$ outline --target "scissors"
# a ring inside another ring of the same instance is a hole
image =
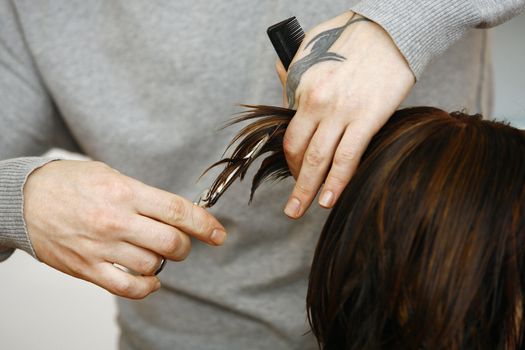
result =
[[[237,165],[230,167],[228,167],[221,173],[210,187],[203,190],[194,202],[195,205],[204,208],[211,208],[218,200],[221,196],[238,177],[242,178],[243,174],[249,166],[261,151],[271,136],[267,134],[245,155]]]

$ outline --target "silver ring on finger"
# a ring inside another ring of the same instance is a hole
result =
[[[166,258],[162,257],[161,263],[160,264],[154,273],[154,275],[158,275],[164,268],[166,264]]]

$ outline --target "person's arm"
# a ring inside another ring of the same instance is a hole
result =
[[[23,189],[27,176],[35,169],[51,160],[39,157],[22,157],[0,161],[0,262],[6,259],[13,253],[15,249],[22,249],[34,257],[35,254],[27,234],[23,216]]]
[[[469,30],[473,28],[486,28],[498,25],[523,12],[525,8],[525,0],[417,0],[400,0],[396,1],[380,0],[362,0],[350,9],[378,24],[390,35],[409,64],[417,79],[431,60],[442,53]]]
[[[333,206],[348,183],[373,135],[382,127],[408,94],[428,63],[443,52],[470,29],[496,25],[520,13],[525,5],[525,0],[488,1],[476,0],[467,1],[463,0],[363,0],[352,7],[352,12],[345,13],[319,25],[308,32],[288,71],[278,61],[277,71],[284,86],[289,107],[298,110],[286,131],[283,145],[289,167],[297,181],[284,212],[293,219],[304,215],[322,185],[319,201],[320,206],[329,208]]]
[[[62,145],[66,131],[58,116],[27,47],[15,8],[9,1],[1,0],[0,5],[0,261],[7,259],[17,247],[35,256],[26,232],[23,218],[22,207],[23,200],[22,189],[28,175],[35,169],[50,161],[41,157],[27,157],[41,155],[53,145]]]
[[[60,146],[66,130],[56,112],[24,39],[22,27],[18,21],[16,9],[8,0],[0,0],[0,259],[6,259],[15,248],[23,249],[45,264],[74,277],[84,279],[120,296],[131,298],[142,298],[159,289],[161,283],[156,274],[163,260],[181,261],[187,257],[191,248],[191,237],[214,246],[222,245],[226,238],[225,228],[207,211],[176,195],[147,185],[122,174],[103,163],[92,161],[52,161],[39,157],[26,157],[40,154],[52,146]],[[124,266],[136,273],[127,273],[113,264]]]

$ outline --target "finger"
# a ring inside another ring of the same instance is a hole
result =
[[[288,100],[286,92],[286,90],[287,89],[283,88],[282,97],[282,105],[284,108],[288,108]]]
[[[288,166],[295,179],[298,176],[303,162],[303,157],[312,137],[316,131],[318,124],[316,120],[307,117],[299,112],[297,112],[290,122],[285,133],[283,141],[283,147]]]
[[[162,257],[148,250],[125,242],[121,242],[117,246],[113,246],[111,250],[104,253],[104,258],[109,262],[116,263],[142,275],[153,276],[162,262]]]
[[[206,210],[195,205],[189,201],[177,195],[146,185],[134,180],[133,185],[136,194],[133,203],[138,213],[144,215],[172,226],[189,235],[206,243],[214,245],[219,245],[223,243],[226,238],[226,232],[223,226],[210,214]]]
[[[332,119],[327,119],[320,124],[311,141],[305,153],[301,169],[292,193],[285,208],[285,213],[292,218],[297,218],[303,215],[315,197],[329,169],[333,156],[344,130],[344,126],[337,121]]]
[[[135,276],[121,270],[108,262],[100,264],[96,270],[94,276],[92,277],[92,281],[115,295],[133,299],[141,299],[154,292],[160,288],[160,280],[155,276]]]
[[[127,242],[136,246],[142,247],[148,250],[156,253],[170,260],[177,261],[182,261],[187,257],[191,249],[191,241],[190,237],[174,227],[144,216],[136,215],[129,224],[130,229],[123,233],[123,239]]]
[[[319,200],[319,204],[324,207],[330,208],[334,205],[349,182],[355,171],[365,150],[374,134],[374,130],[370,130],[367,126],[362,123],[353,123],[347,127],[335,153],[331,168],[326,178]]]
[[[286,82],[287,72],[284,66],[280,60],[276,60],[275,67],[279,78],[282,85],[282,106],[286,108],[287,106],[288,108],[288,100],[286,92]]]
[[[284,90],[285,85],[286,87],[286,82],[287,72],[284,66],[280,60],[276,60],[275,67],[277,73]]]

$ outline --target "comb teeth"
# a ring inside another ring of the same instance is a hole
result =
[[[267,33],[281,61],[287,70],[293,58],[297,52],[302,41],[303,41],[305,34],[296,18],[297,17],[291,17],[268,28]]]

